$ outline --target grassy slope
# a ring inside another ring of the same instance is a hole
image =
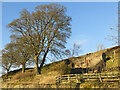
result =
[[[55,62],[44,66],[42,69],[42,73],[41,75],[26,77],[22,79],[13,80],[10,82],[29,82],[40,83],[44,84],[42,83],[55,83],[56,78],[54,77],[60,76],[58,75],[64,74],[65,68],[64,69],[65,65],[65,60],[60,61],[56,62]],[[113,50],[118,49],[118,52],[120,48],[115,49],[111,48],[110,48],[108,49],[107,49],[95,52],[96,53],[92,53],[90,54],[94,54],[102,52],[109,51],[107,54],[108,55],[112,58],[111,59],[107,61],[106,66],[107,68],[116,67],[118,66],[118,56],[114,57],[113,56]],[[15,75],[16,74],[21,73],[21,69],[20,69],[15,72],[10,72],[8,76],[9,77],[14,77]],[[70,58],[69,60],[73,60],[77,58],[81,58],[86,56],[87,55],[82,55],[84,56]],[[31,72],[31,73],[35,70],[31,68],[32,69],[27,69],[26,72],[30,72]],[[113,61],[115,62],[112,62]]]

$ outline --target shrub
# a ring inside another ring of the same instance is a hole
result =
[[[23,73],[19,73],[13,76],[12,80],[20,79],[33,76],[35,74],[31,72],[25,72]]]

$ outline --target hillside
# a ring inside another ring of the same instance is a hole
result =
[[[34,76],[33,70],[35,69],[31,68],[28,68],[24,74],[22,72],[21,74],[21,69],[12,71],[10,71],[8,75],[8,79],[6,81],[2,81],[3,85],[6,85],[6,83],[13,83],[11,82],[18,83],[22,82],[27,83],[32,83],[47,84],[51,84],[56,83],[56,77],[60,75],[72,73],[84,73],[94,70],[92,69],[97,70],[100,68],[102,68],[102,71],[100,72],[108,72],[113,70],[114,71],[118,70],[119,64],[118,65],[118,60],[120,52],[120,46],[116,46],[111,48],[110,48],[99,51],[92,53],[87,54],[82,56],[76,57],[72,57],[68,59],[66,59],[49,64],[45,65],[42,69],[42,74],[36,76],[35,74]],[[103,71],[103,61],[105,55],[106,61],[106,69],[105,67]],[[5,75],[1,76],[4,77],[4,76]],[[103,54],[104,52],[104,56]]]

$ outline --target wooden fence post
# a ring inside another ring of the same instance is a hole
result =
[[[8,82],[7,84],[7,90],[8,88]]]
[[[68,74],[68,82],[70,82],[70,78]]]
[[[89,77],[87,72],[87,78],[89,81]]]
[[[100,82],[102,82],[101,75],[99,72],[99,76]]]
[[[60,76],[59,79],[59,83],[63,82],[62,81],[61,79],[63,79],[61,77],[63,76]]]
[[[78,84],[78,75],[76,73],[76,80]]]

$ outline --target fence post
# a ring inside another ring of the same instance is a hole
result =
[[[101,75],[99,72],[99,76],[100,82],[102,82]]]
[[[89,81],[89,77],[87,72],[87,78]]]
[[[60,75],[59,77],[59,83],[61,83],[62,82],[61,77]]]
[[[56,83],[58,83],[59,82],[59,78],[57,76],[56,78]]]
[[[76,73],[76,80],[78,84],[78,75]]]
[[[70,79],[68,74],[68,82],[70,82]]]
[[[56,77],[56,83],[61,83],[61,76],[57,76],[59,77]]]
[[[8,82],[7,84],[7,90],[8,88]]]
[[[56,83],[56,88],[58,88],[58,83]]]

